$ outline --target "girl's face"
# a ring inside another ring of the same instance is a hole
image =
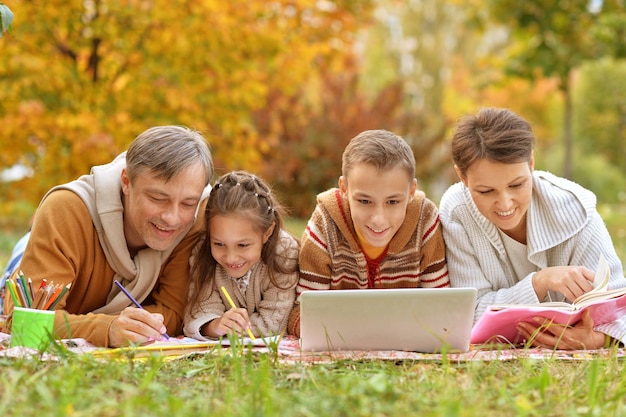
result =
[[[489,220],[510,237],[521,243],[526,243],[526,216],[532,194],[532,173],[534,166],[534,158],[528,162],[512,163],[507,164],[484,159],[478,160],[468,168],[464,178],[456,167],[458,176],[468,188],[473,200],[481,214]]]
[[[273,230],[274,225],[264,232],[259,231],[253,222],[249,217],[238,214],[219,214],[211,217],[209,221],[209,234],[211,253],[214,258],[226,271],[231,278],[239,278],[245,275],[253,265],[259,261],[264,243],[268,240]]]

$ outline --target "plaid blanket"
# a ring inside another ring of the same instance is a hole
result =
[[[245,347],[261,354],[277,354],[279,362],[286,364],[306,363],[311,365],[344,361],[360,361],[377,360],[400,361],[427,361],[435,363],[458,363],[472,361],[508,361],[524,359],[589,360],[599,358],[621,358],[626,357],[626,349],[622,347],[617,348],[593,350],[554,350],[534,348],[512,348],[506,345],[493,346],[471,346],[469,352],[450,352],[428,353],[401,351],[340,351],[306,352],[300,350],[299,339],[292,336],[287,336],[280,340],[277,346],[255,346]],[[21,347],[9,348],[10,335],[0,332],[0,356],[21,357],[30,355],[39,357],[43,360],[56,360],[54,353],[46,353],[42,354],[32,349]],[[69,351],[79,354],[89,354],[97,351],[99,357],[105,357],[106,349],[94,347],[82,339],[61,340]],[[229,345],[217,348],[213,346],[208,348],[181,350],[171,354],[165,351],[161,353],[170,359],[188,358],[193,355],[206,354],[214,354],[219,351],[229,349]]]

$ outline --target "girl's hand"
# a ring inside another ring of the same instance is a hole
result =
[[[559,266],[546,268],[536,273],[532,279],[532,284],[539,300],[543,300],[548,291],[555,291],[564,295],[568,300],[572,301],[593,289],[592,283],[595,276],[595,272],[583,266]]]
[[[212,321],[208,324],[206,335],[210,337],[219,337],[230,334],[234,332],[238,335],[242,335],[251,325],[246,309],[242,308],[232,308],[225,312],[223,316]]]
[[[593,320],[588,311],[583,313],[582,320],[573,327],[550,323],[550,320],[540,317],[536,317],[534,323],[526,322],[520,322],[517,327],[519,333],[530,346],[553,349],[572,350],[580,350],[599,349],[605,346],[606,340],[606,336],[602,333],[593,330]]]

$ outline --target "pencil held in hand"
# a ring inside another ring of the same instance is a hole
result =
[[[136,307],[140,309],[144,309],[143,308],[139,302],[130,294],[118,280],[114,280],[115,285],[117,285],[119,289],[123,292]],[[164,336],[167,340],[171,340],[167,333],[163,333],[163,338]]]
[[[222,285],[221,290],[232,308],[237,308],[233,300],[232,299],[224,286],[223,287]],[[252,340],[256,340],[256,339],[252,332],[250,328],[247,328],[247,332],[250,339]]]

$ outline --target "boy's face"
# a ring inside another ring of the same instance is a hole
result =
[[[149,171],[138,174],[132,184],[123,169],[121,177],[124,198],[124,231],[128,246],[131,251],[135,251],[147,247],[160,251],[165,250],[171,246],[193,221],[196,209],[201,197],[204,185],[205,172],[200,163],[187,167],[167,182]]]
[[[356,165],[350,170],[348,178],[340,177],[339,182],[340,191],[348,198],[353,224],[361,236],[371,245],[375,247],[386,247],[392,238],[405,220],[407,206],[417,187],[417,180],[409,176],[405,170],[399,167],[382,171],[369,164],[362,163]]]

